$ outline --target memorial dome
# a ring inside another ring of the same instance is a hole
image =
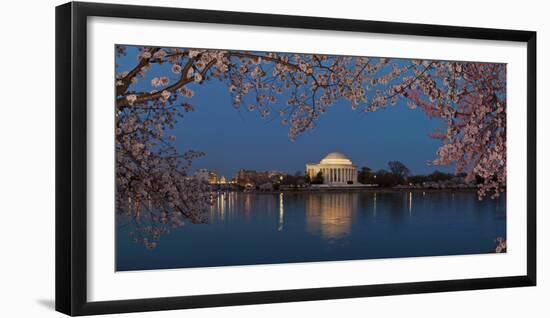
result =
[[[327,155],[322,159],[320,163],[323,164],[329,164],[348,165],[352,165],[352,163],[344,154],[337,152],[332,152]]]

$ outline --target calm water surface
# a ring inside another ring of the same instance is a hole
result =
[[[190,224],[162,236],[157,248],[152,251],[130,241],[127,228],[117,229],[117,270],[134,270],[300,262],[466,254],[489,253],[494,251],[496,236],[506,237],[506,217],[505,198],[477,200],[476,192],[377,192],[301,193],[262,194],[233,192],[222,195],[210,210],[210,224]]]

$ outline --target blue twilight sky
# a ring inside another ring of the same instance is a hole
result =
[[[348,101],[340,101],[333,105],[316,123],[316,128],[305,132],[294,141],[288,139],[288,126],[281,125],[280,118],[271,121],[261,118],[257,112],[250,112],[243,106],[240,110],[233,108],[226,84],[213,80],[199,85],[194,84],[189,87],[195,91],[195,96],[189,101],[195,108],[194,112],[186,113],[172,133],[177,136],[176,146],[180,152],[191,150],[206,152],[205,156],[194,161],[193,170],[204,168],[216,171],[228,178],[232,177],[239,169],[274,170],[289,172],[304,171],[306,163],[315,163],[331,152],[343,152],[358,167],[367,166],[374,170],[387,169],[388,161],[398,160],[402,162],[410,169],[412,174],[427,174],[437,170],[451,172],[451,167],[431,166],[427,162],[433,159],[441,142],[428,137],[435,129],[444,127],[439,119],[430,119],[419,109],[411,110],[401,100],[396,104],[369,114],[352,108]],[[137,49],[129,48],[126,56],[116,58],[116,73],[133,68],[137,62]],[[171,73],[168,64],[160,67],[156,66],[148,72],[145,84],[154,76],[166,76],[175,81],[177,76]],[[145,87],[138,83],[137,88]],[[286,102],[281,98],[280,103]]]

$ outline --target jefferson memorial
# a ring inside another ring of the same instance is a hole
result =
[[[323,184],[336,185],[357,184],[357,167],[352,164],[351,160],[347,158],[343,153],[333,152],[326,156],[317,164],[306,164],[306,171],[310,178],[314,178],[318,173],[320,171],[323,177]]]

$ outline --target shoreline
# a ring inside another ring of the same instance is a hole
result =
[[[445,189],[423,188],[400,188],[396,189],[392,188],[319,188],[313,189],[309,188],[307,189],[292,189],[276,190],[266,191],[256,190],[252,191],[232,190],[217,190],[212,192],[237,192],[255,194],[269,194],[292,193],[324,193],[329,192],[333,193],[338,192],[357,192],[380,193],[396,193],[417,192],[415,193],[424,192],[476,192],[478,188],[457,188],[453,189],[451,188]]]

